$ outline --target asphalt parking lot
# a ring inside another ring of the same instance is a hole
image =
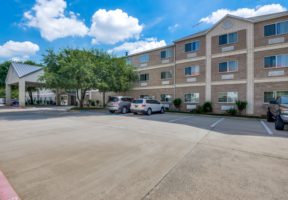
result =
[[[234,118],[167,113],[163,115],[157,114],[151,116],[110,114],[102,111],[96,112],[67,112],[59,110],[34,110],[25,112],[0,112],[0,168],[22,200],[26,200],[101,199],[123,199],[127,200],[148,199],[162,200],[187,199],[237,199],[254,200],[287,199],[288,193],[288,131],[276,131],[271,123],[256,119]]]

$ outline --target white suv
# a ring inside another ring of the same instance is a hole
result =
[[[130,109],[132,113],[136,114],[140,113],[150,115],[153,113],[158,112],[162,114],[166,111],[165,110],[164,105],[160,103],[160,102],[156,100],[144,99],[137,99],[132,102]]]

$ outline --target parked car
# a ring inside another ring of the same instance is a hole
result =
[[[5,98],[0,98],[0,106],[5,106],[5,102],[6,102]]]
[[[133,100],[133,98],[132,97],[122,96],[110,96],[108,100],[107,106],[106,106],[110,113],[121,112],[123,114],[130,112],[131,103]]]
[[[279,130],[283,130],[285,126],[285,124],[288,124],[288,96],[281,96],[274,100],[275,101],[270,101],[270,103],[268,107],[267,116],[267,121],[272,122],[270,121],[275,121],[275,129]]]
[[[159,102],[160,101],[149,99],[136,99],[138,100],[134,100],[131,105],[131,112],[135,114],[145,114],[150,115],[153,113],[158,112],[162,114],[166,111],[165,110],[164,105]]]

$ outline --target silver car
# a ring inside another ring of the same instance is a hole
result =
[[[157,112],[163,114],[165,111],[164,105],[160,103],[160,102],[156,100],[146,99],[136,99],[138,100],[134,100],[131,105],[131,112],[135,114],[145,114],[150,115]]]
[[[126,96],[110,96],[108,100],[107,106],[106,106],[110,113],[120,112],[120,113],[124,114],[128,112],[130,112],[131,103],[133,100],[133,98]]]

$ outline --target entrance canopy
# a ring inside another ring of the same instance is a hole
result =
[[[21,107],[25,107],[25,100],[26,88],[30,86],[31,87],[39,87],[44,84],[39,79],[44,73],[43,67],[19,63],[12,63],[9,68],[8,73],[6,79],[6,105],[11,105],[11,86],[14,85],[18,85],[19,91],[19,104]]]

